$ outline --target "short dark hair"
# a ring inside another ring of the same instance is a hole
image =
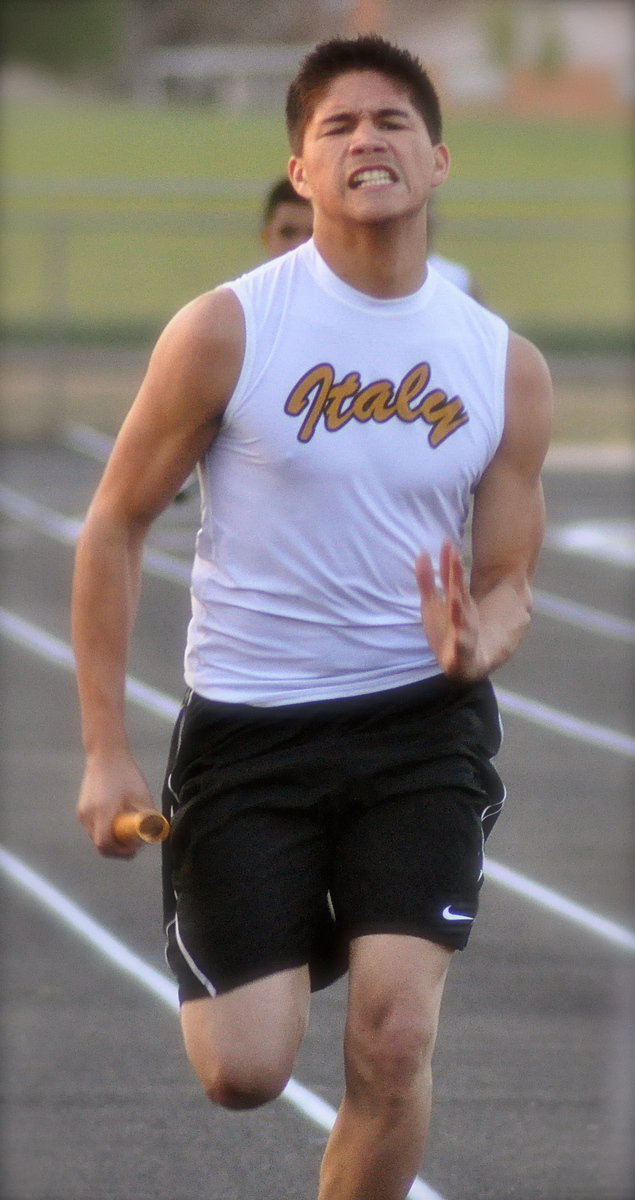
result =
[[[269,222],[278,206],[283,203],[295,203],[303,205],[310,205],[309,201],[297,193],[289,178],[285,176],[276,181],[267,193],[264,203],[262,221],[265,226]]]
[[[353,71],[377,71],[403,86],[425,123],[432,141],[436,145],[442,141],[442,116],[437,92],[420,60],[408,51],[393,44],[377,35],[370,34],[348,39],[335,38],[317,45],[303,60],[287,92],[286,115],[287,130],[293,154],[301,153],[304,133],[317,104],[332,81],[341,75]]]

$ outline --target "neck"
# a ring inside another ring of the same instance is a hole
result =
[[[414,293],[425,281],[427,251],[425,222],[418,218],[404,228],[403,222],[396,229],[395,222],[359,224],[355,223],[343,229],[340,223],[336,229],[316,217],[313,236],[317,249],[330,268],[345,282],[357,290],[380,299],[398,298]]]

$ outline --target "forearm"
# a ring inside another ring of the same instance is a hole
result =
[[[142,545],[141,531],[132,532],[98,516],[90,515],[78,543],[73,585],[72,626],[84,746],[89,755],[109,754],[129,749],[125,727],[125,684],[129,639],[138,604]]]
[[[470,598],[476,607],[478,655],[482,674],[488,674],[507,661],[516,649],[528,627],[532,608],[531,587],[544,534],[545,510],[541,471],[549,440],[552,406],[552,391],[548,368],[538,351],[523,339],[510,334],[505,386],[505,426],[498,449],[476,488],[473,508]]]
[[[533,601],[529,582],[525,579],[517,581],[504,579],[486,592],[474,596],[478,618],[478,651],[474,674],[479,677],[485,677],[502,665],[513,655],[526,632],[530,622]]]

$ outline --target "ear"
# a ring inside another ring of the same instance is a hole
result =
[[[303,199],[310,201],[312,197],[311,189],[305,177],[302,158],[294,156],[289,160],[288,169],[289,177],[294,188]]]
[[[450,153],[448,148],[445,144],[441,143],[434,148],[434,168],[431,183],[433,187],[437,187],[444,183],[448,176],[450,168]]]

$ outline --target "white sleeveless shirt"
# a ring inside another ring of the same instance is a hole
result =
[[[413,562],[423,548],[436,560],[444,537],[461,545],[472,493],[497,448],[503,431],[507,325],[430,269],[421,289],[401,299],[380,300],[354,290],[331,271],[311,241],[228,284],[243,306],[246,336],[243,366],[216,440],[199,468],[203,513],[192,574],[192,610],[185,660],[186,684],[208,699],[271,706],[375,692],[422,680],[440,672],[422,629]]]

